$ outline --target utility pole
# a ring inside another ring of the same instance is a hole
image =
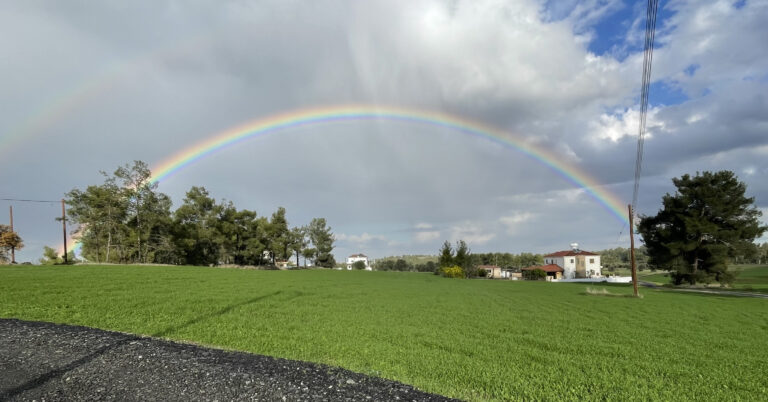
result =
[[[63,241],[64,247],[63,245],[64,256],[63,254],[64,263],[66,264],[68,263],[67,250],[67,240],[66,225],[65,204],[65,200],[63,199],[61,200],[62,214],[63,236]]]
[[[13,212],[13,208],[11,204],[10,209],[10,229],[11,233],[14,233]],[[15,247],[11,247],[11,264],[15,264]]]
[[[631,249],[630,247],[631,263],[631,271],[633,287],[634,295],[636,297],[638,297],[638,288],[636,266],[635,253],[634,240],[634,236],[633,213],[632,206],[630,203],[628,206],[629,220],[629,227],[630,241]]]

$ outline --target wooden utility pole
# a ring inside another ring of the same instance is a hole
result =
[[[630,246],[631,264],[631,271],[633,287],[634,295],[636,297],[638,297],[638,288],[635,256],[634,237],[633,212],[631,203],[628,205],[629,221]]]
[[[14,233],[13,212],[13,208],[11,204],[10,209],[10,229],[11,233]],[[11,263],[15,265],[15,247],[11,247]]]
[[[69,263],[68,262],[67,251],[67,240],[66,225],[65,204],[65,200],[63,199],[61,200],[62,214],[63,236],[63,253],[64,251],[63,259],[65,264]]]

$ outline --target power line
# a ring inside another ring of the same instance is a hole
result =
[[[0,200],[5,201],[27,202],[42,203],[58,203],[62,201],[60,200],[40,200],[26,199],[6,198],[0,198]]]
[[[648,0],[645,33],[644,54],[641,93],[641,102],[636,160],[632,204],[632,213],[635,214],[639,191],[639,185],[642,169],[643,151],[646,126],[646,121],[651,70],[657,11],[658,7],[658,0]]]

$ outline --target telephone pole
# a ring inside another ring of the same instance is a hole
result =
[[[61,200],[62,214],[63,236],[63,250],[64,256],[63,254],[64,263],[66,264],[68,263],[67,248],[67,242],[66,223],[65,204],[65,200],[63,199]]]
[[[633,214],[632,205],[630,204],[628,205],[629,219],[630,239],[631,271],[632,279],[634,295],[636,297],[638,297],[638,288],[636,266],[635,254],[634,239],[634,235]]]
[[[10,209],[10,229],[11,233],[14,233],[13,212],[13,208],[11,204]],[[17,263],[15,261],[15,247],[11,246],[11,263],[13,264]]]

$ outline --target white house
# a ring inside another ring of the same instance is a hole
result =
[[[363,261],[365,265],[365,270],[371,271],[372,269],[369,263],[368,257],[363,254],[353,254],[348,257],[346,262],[347,266],[347,270],[352,270],[352,266],[355,262],[359,261]]]
[[[560,251],[546,255],[544,257],[545,264],[552,264],[563,268],[563,278],[567,279],[582,278],[589,278],[601,276],[601,268],[600,255],[598,254],[578,249],[578,243],[571,243],[571,250]]]

